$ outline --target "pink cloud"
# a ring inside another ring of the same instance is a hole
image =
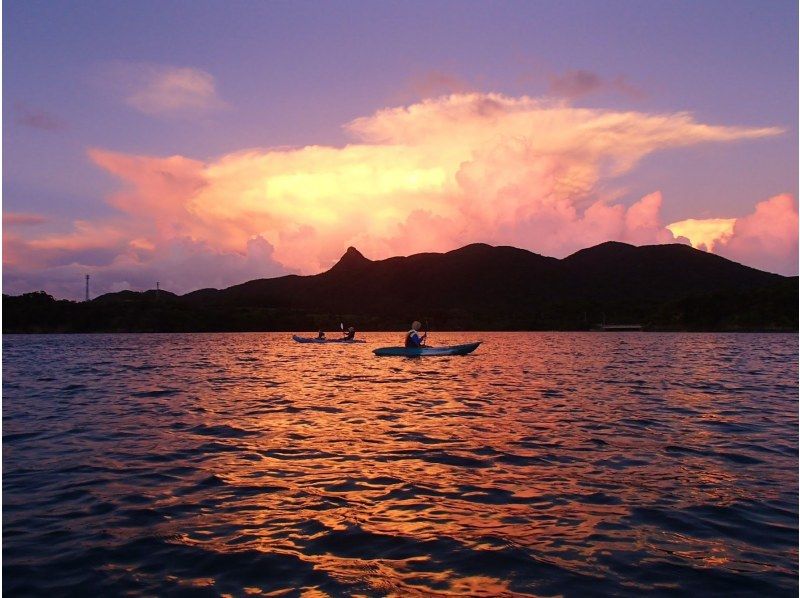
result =
[[[753,213],[741,218],[736,219],[732,235],[719,251],[722,255],[758,268],[786,274],[796,274],[798,269],[798,212],[793,198],[787,194],[782,194],[758,203]]]
[[[154,225],[158,235],[167,236],[191,234],[190,226],[191,222],[190,215],[187,211],[187,202],[205,183],[202,172],[204,167],[203,163],[180,156],[175,156],[164,158],[129,155],[97,149],[90,149],[89,156],[97,165],[117,176],[127,184],[124,189],[108,198],[108,202],[133,218],[145,218]]]
[[[43,216],[38,214],[28,213],[7,212],[3,214],[3,226],[30,226],[42,224],[48,220]]]
[[[37,269],[77,262],[92,266],[107,265],[126,246],[125,233],[106,224],[83,221],[76,221],[72,232],[64,234],[44,234],[31,239],[15,234],[4,235],[3,244],[3,259],[4,267],[19,267],[25,269]]]
[[[47,250],[32,246],[22,238],[4,236],[4,293],[17,293],[43,289],[57,296],[76,299],[83,297],[83,276],[87,273],[92,275],[92,296],[125,289],[140,290],[155,288],[155,281],[160,281],[162,289],[181,293],[204,287],[225,287],[251,279],[283,275],[291,272],[272,259],[273,247],[262,238],[249,239],[242,252],[229,252],[216,250],[207,243],[184,237],[171,238],[153,247],[140,247],[136,240],[123,244],[84,246],[56,245]]]
[[[788,194],[782,194],[757,203],[753,212],[743,217],[732,218],[691,219],[670,224],[668,228],[675,234],[688,238],[693,246],[709,251],[763,270],[790,275],[798,274],[798,212],[793,198]]]
[[[444,251],[476,241],[515,245],[558,257],[609,239],[641,244],[675,242],[676,236],[660,222],[661,193],[652,193],[627,206],[604,190],[615,177],[633,170],[644,156],[669,148],[765,137],[780,133],[780,129],[708,126],[685,113],[661,114],[585,109],[540,99],[492,94],[465,93],[424,100],[408,106],[383,109],[345,125],[355,140],[344,147],[315,146],[245,150],[204,162],[184,157],[133,156],[100,149],[89,150],[91,160],[120,179],[123,187],[107,200],[119,210],[119,217],[96,223],[77,223],[72,235],[12,238],[10,255],[13,267],[63,268],[94,267],[98,280],[107,275],[109,285],[159,277],[165,288],[182,291],[293,271],[312,274],[332,266],[349,244],[375,259],[421,251]],[[772,210],[742,228],[742,238],[752,237]],[[764,246],[741,242],[742,257]]]

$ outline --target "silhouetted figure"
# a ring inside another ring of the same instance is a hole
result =
[[[353,340],[355,335],[355,330],[352,326],[348,328],[347,332],[343,332],[343,340],[347,341],[352,340]]]
[[[418,348],[424,345],[427,335],[427,331],[420,337],[419,332],[421,325],[420,321],[414,321],[411,326],[411,330],[406,334],[405,341],[405,348]]]
[[[325,333],[323,330],[319,330],[317,339],[324,340],[325,340]]]

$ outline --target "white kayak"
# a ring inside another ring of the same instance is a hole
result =
[[[322,339],[315,337],[301,337],[297,335],[292,335],[293,340],[299,343],[314,343],[318,344],[335,343],[344,344],[361,343],[365,343],[365,340],[355,339],[346,339],[342,338],[338,339]]]
[[[433,356],[442,356],[465,355],[475,350],[482,342],[477,342],[452,346],[411,348],[401,347],[385,347],[372,350],[376,356],[403,356],[410,357]]]

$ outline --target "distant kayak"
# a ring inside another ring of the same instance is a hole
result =
[[[373,353],[378,356],[404,356],[408,357],[465,355],[475,350],[482,342],[475,342],[466,344],[450,346],[410,348],[402,347],[387,347],[374,349]]]
[[[334,343],[342,343],[346,344],[359,343],[365,343],[365,340],[357,339],[347,340],[349,339],[320,339],[316,337],[301,337],[297,335],[293,335],[293,340],[299,343],[315,343],[319,344]]]

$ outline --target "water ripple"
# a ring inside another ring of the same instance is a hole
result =
[[[797,593],[798,528],[797,335],[481,333],[485,344],[470,357],[429,360],[378,359],[369,348],[396,342],[396,335],[369,334],[363,346],[299,346],[285,334],[5,336],[3,340],[3,569],[8,595],[218,595],[399,596],[792,595]],[[438,344],[463,342],[475,335],[441,332]]]

